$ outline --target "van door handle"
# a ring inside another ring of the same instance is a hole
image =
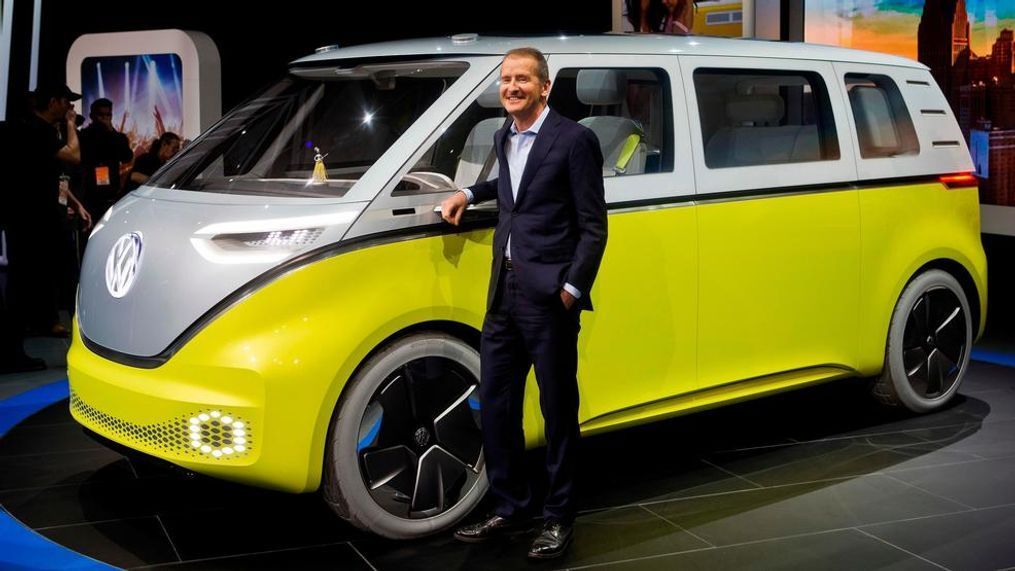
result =
[[[415,208],[401,208],[397,209],[393,209],[391,213],[395,216],[410,215],[414,215],[416,212]]]

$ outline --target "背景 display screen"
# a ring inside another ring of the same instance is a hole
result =
[[[127,135],[136,156],[146,152],[151,142],[166,131],[183,134],[183,64],[178,54],[162,53],[118,56],[86,57],[81,65],[83,113],[87,114],[92,102],[102,97],[113,101],[113,123],[115,128]]]
[[[1015,3],[1010,0],[947,0],[928,2],[920,0],[807,0],[805,11],[805,41],[889,53],[915,59],[928,66],[948,100],[969,146],[979,179],[981,204],[1015,207],[1015,76],[1013,72],[1013,31],[1015,27]]]

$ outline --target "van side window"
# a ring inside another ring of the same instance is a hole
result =
[[[478,182],[489,180],[498,177],[498,162],[493,148],[495,132],[504,125],[507,117],[499,99],[498,82],[493,82],[478,97],[441,135],[433,145],[426,151],[392,192],[393,196],[442,192],[457,188],[466,188]]]
[[[840,153],[834,120],[827,89],[819,74],[813,72],[746,69],[697,69],[693,75],[700,117],[707,168],[719,168],[790,163],[839,159]]]
[[[645,173],[671,172],[674,164],[672,139],[673,135],[672,104],[668,75],[660,68],[570,68],[561,70],[553,82],[549,99],[549,107],[592,130],[599,140],[604,158],[604,176],[627,176]]]
[[[893,80],[884,75],[851,73],[845,75],[845,83],[856,126],[861,155],[864,158],[887,157],[919,153],[919,142],[910,116],[900,91]]]

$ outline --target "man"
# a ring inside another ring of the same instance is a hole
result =
[[[101,217],[107,209],[113,205],[122,193],[120,174],[121,164],[130,162],[134,157],[127,136],[115,130],[113,123],[113,102],[103,97],[92,102],[90,109],[91,124],[80,132],[83,201],[93,220]]]
[[[153,174],[172,157],[179,152],[182,146],[182,140],[176,133],[166,131],[152,143],[148,152],[138,157],[134,163],[127,186],[128,190],[133,190],[146,183]]]
[[[62,336],[68,333],[57,317],[57,286],[61,271],[59,264],[66,259],[63,221],[68,208],[60,204],[68,202],[89,225],[91,219],[61,178],[68,166],[79,164],[80,152],[75,123],[76,114],[70,102],[81,98],[64,85],[43,86],[35,91],[32,111],[22,120],[8,126],[3,169],[8,179],[0,193],[0,210],[7,238],[8,280],[6,307],[9,317],[4,324],[8,329],[0,334],[6,345],[0,349],[0,370],[7,372],[37,370],[45,367],[45,362],[26,356],[23,350],[23,337],[28,324],[43,333]]]
[[[574,484],[578,438],[577,344],[580,310],[592,310],[589,294],[606,245],[607,219],[602,176],[603,157],[596,137],[591,131],[557,114],[546,105],[550,84],[545,57],[536,49],[524,48],[508,51],[501,68],[500,99],[511,118],[495,135],[495,151],[500,165],[499,178],[456,193],[442,203],[442,217],[457,226],[467,203],[498,199],[499,221],[494,235],[493,260],[481,346],[481,412],[487,477],[496,503],[494,513],[484,521],[458,529],[454,537],[465,542],[482,541],[522,527],[534,504],[523,461],[522,403],[525,380],[531,365],[535,367],[547,443],[548,491],[543,505],[544,527],[529,551],[530,558],[547,558],[561,555],[573,538]]]

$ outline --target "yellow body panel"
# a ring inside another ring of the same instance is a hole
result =
[[[690,206],[614,214],[609,217],[609,236],[606,252],[592,293],[595,311],[583,313],[579,345],[580,422],[584,422],[618,410],[694,390],[696,374],[697,281],[696,277],[698,260],[696,209]]]
[[[606,254],[592,296],[597,311],[583,314],[579,346],[580,419],[586,432],[598,432],[852,374],[873,374],[880,369],[890,315],[903,286],[920,266],[941,256],[962,264],[974,279],[985,312],[985,261],[979,241],[976,192],[928,184],[872,190],[855,190],[694,204],[612,213]],[[86,349],[76,332],[68,358],[74,418],[110,439],[199,472],[296,493],[319,487],[329,420],[343,388],[369,353],[406,328],[432,322],[457,322],[479,331],[485,310],[492,230],[410,239],[354,250],[304,266],[270,282],[219,315],[159,368],[142,369],[116,364]],[[188,420],[213,411],[245,421],[248,441],[245,451],[215,458],[186,451]],[[543,437],[536,389],[530,374],[525,407],[525,431],[530,447]]]
[[[705,388],[779,372],[822,366],[856,369],[857,335],[860,226],[856,191],[842,191],[757,198],[741,201],[709,203],[698,206],[701,256],[699,319],[698,387]],[[891,305],[881,308],[890,313]]]
[[[331,415],[341,389],[367,355],[388,337],[412,325],[437,320],[458,322],[479,329],[485,308],[492,230],[455,235],[403,241],[348,252],[298,269],[270,283],[221,314],[162,366],[154,369],[133,369],[100,358],[76,339],[68,356],[70,387],[84,403],[137,425],[155,425],[202,407],[228,409],[233,402],[248,403],[262,415],[251,427],[262,435],[258,445],[249,450],[250,465],[240,469],[232,458],[168,459],[191,470],[295,492],[312,490],[319,486],[324,446]],[[159,450],[136,442],[76,414],[82,424],[111,439],[160,457]]]
[[[984,330],[987,305],[986,259],[980,239],[979,205],[978,192],[975,187],[947,190],[939,182],[915,185],[864,189],[859,191],[860,214],[864,230],[861,248],[861,297],[864,301],[860,327],[860,361],[858,368],[861,374],[872,375],[881,370],[891,312],[885,309],[893,306],[910,278],[923,266],[937,260],[952,260],[962,265],[970,275],[978,294],[968,296],[971,307],[979,304],[980,326],[972,332],[977,339]]]

